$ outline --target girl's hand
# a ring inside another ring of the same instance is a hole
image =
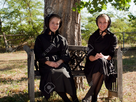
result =
[[[58,65],[59,67],[64,61],[61,59],[56,62]]]
[[[95,60],[100,59],[98,58],[103,58],[104,57],[102,53],[97,53],[95,56]]]
[[[111,60],[111,57],[108,55],[106,56],[101,53],[96,53],[96,55],[94,56],[89,56],[89,60],[92,61],[94,61],[100,58],[104,58],[108,60]]]
[[[98,53],[100,54],[100,58],[104,58],[104,55],[102,53]]]
[[[56,62],[59,67],[61,64],[60,62]]]
[[[58,66],[57,62],[49,61],[47,61],[44,63],[51,67],[57,68]]]

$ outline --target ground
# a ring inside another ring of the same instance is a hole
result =
[[[28,96],[27,71],[27,54],[24,52],[26,51],[16,51],[18,52],[8,53],[0,53],[0,94],[0,102],[28,102],[29,100]],[[123,101],[126,102],[136,102],[136,50],[132,50],[128,49],[124,51],[123,52],[123,75]],[[103,83],[103,86],[100,92],[98,102],[104,102],[106,101],[105,97],[107,96],[107,90]],[[80,100],[84,97],[89,87],[87,84],[86,79],[84,83],[85,87],[85,91],[80,91],[78,90],[77,94]],[[50,99],[50,102],[54,101],[55,102],[61,102],[61,98],[57,95],[54,94]],[[38,95],[39,91],[39,79],[35,79],[35,94]],[[41,97],[39,97],[35,99],[37,102],[45,102],[45,100]],[[109,101],[113,102],[119,102],[118,98],[114,98]]]

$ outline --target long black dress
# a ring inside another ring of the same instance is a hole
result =
[[[39,69],[41,77],[40,84],[40,89],[43,94],[47,100],[50,96],[50,94],[54,89],[57,92],[65,92],[71,95],[75,95],[76,93],[75,85],[73,79],[72,74],[71,76],[71,71],[67,63],[68,63],[69,59],[70,59],[69,55],[68,46],[66,39],[60,35],[59,34],[54,36],[50,35],[46,32],[48,32],[46,29],[45,33],[38,36],[35,42],[34,50],[36,59],[39,61]],[[54,68],[49,66],[45,64],[45,61],[55,61],[55,62],[59,60],[60,59],[62,59],[64,62],[58,68]]]
[[[109,61],[103,58],[99,58],[98,60],[92,61],[89,60],[89,56],[91,55],[95,56],[97,52],[98,53],[102,53],[104,55],[110,55],[112,58],[114,55],[115,49],[117,44],[117,40],[116,36],[109,31],[108,30],[106,35],[102,37],[99,32],[99,30],[95,31],[90,37],[88,43],[88,55],[86,60],[85,69],[85,73],[87,80],[91,87],[92,77],[92,75],[95,73],[99,72],[103,74],[104,74],[104,78],[106,79],[106,83],[105,83],[107,88],[110,89],[111,87],[111,80],[112,82],[110,74],[111,73],[113,72],[110,72],[110,67],[113,67],[110,65],[112,65],[111,61]],[[112,80],[115,81],[115,79]]]

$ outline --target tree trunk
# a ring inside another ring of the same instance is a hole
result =
[[[47,14],[54,13],[59,14],[62,18],[62,24],[61,31],[60,31],[62,36],[63,36],[67,39],[69,44],[72,45],[81,45],[81,41],[80,28],[80,18],[81,18],[79,13],[77,11],[75,12],[72,11],[72,7],[74,7],[76,2],[80,2],[80,0],[43,0],[45,1],[44,16],[45,18]]]
[[[67,40],[69,45],[81,45],[81,34],[80,21],[81,17],[79,13],[76,11],[77,12],[72,11],[72,8],[75,7],[75,3],[78,2],[80,2],[80,0],[44,0],[45,5],[44,8],[44,18],[49,14],[54,13],[59,14],[62,18],[62,26],[60,30],[62,36],[64,36]],[[75,79],[77,88],[79,89],[83,88],[83,77],[79,77]],[[45,24],[44,27],[45,29]]]

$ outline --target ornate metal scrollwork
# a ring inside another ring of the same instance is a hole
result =
[[[86,58],[87,52],[86,50],[69,50],[70,52],[70,60],[69,64],[71,68],[72,71],[77,70],[83,70],[84,68],[83,63],[84,65],[83,61],[84,63]]]

